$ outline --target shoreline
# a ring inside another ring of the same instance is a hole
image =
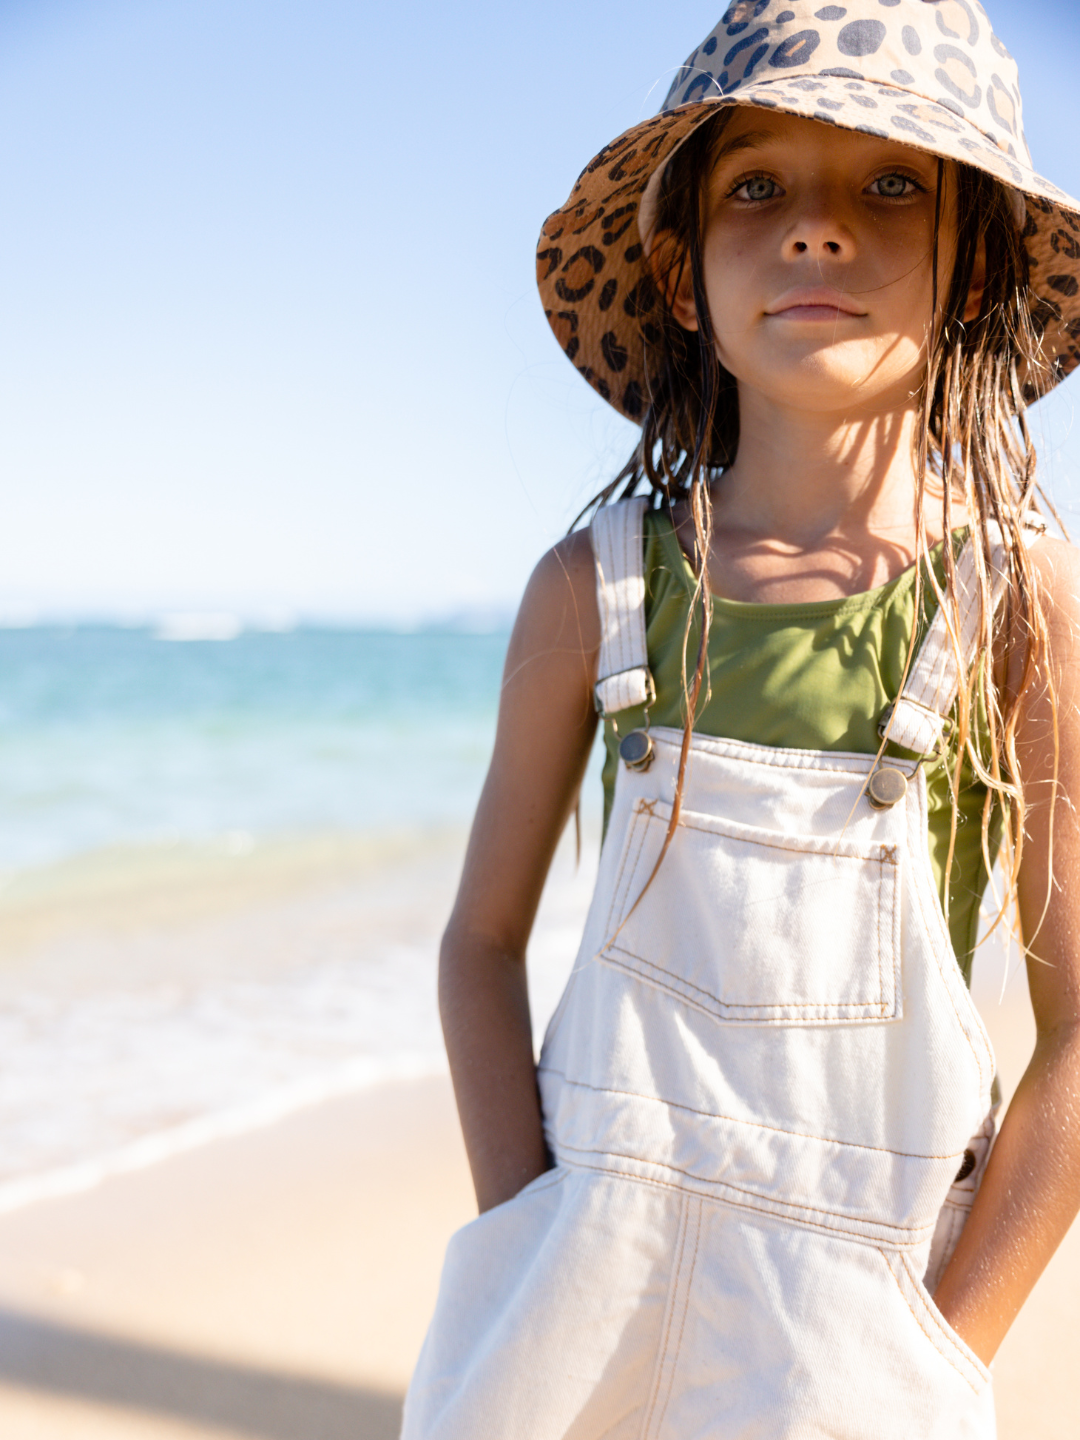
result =
[[[149,1133],[130,1143],[85,1160],[0,1181],[0,1218],[41,1201],[80,1194],[92,1190],[112,1177],[137,1172],[217,1141],[238,1137],[269,1127],[295,1114],[333,1100],[378,1091],[381,1087],[446,1075],[446,1066],[427,1056],[404,1056],[391,1061],[360,1057],[326,1073],[299,1080],[246,1105],[201,1116],[176,1126]]]
[[[375,890],[399,874],[457,867],[468,834],[464,825],[371,832],[334,830],[263,836],[239,830],[202,841],[179,839],[104,847],[0,876],[0,994],[9,985],[12,974],[32,965],[35,974],[65,942],[88,939],[119,941],[153,932],[184,931],[276,903],[297,899],[316,891],[350,885]]]
[[[5,1085],[0,1108],[6,1143],[0,1161],[0,1214],[43,1196],[84,1190],[107,1174],[141,1168],[175,1152],[268,1123],[299,1108],[396,1079],[445,1073],[446,1063],[437,1013],[436,974],[439,937],[453,900],[465,837],[455,831],[381,837],[318,836],[260,844],[231,853],[180,846],[137,856],[96,854],[0,897],[0,1038],[5,1050]],[[538,1029],[553,1009],[576,951],[591,878],[590,858],[575,872],[571,846],[560,847],[530,949],[530,991]]]

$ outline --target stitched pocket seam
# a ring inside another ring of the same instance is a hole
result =
[[[886,1002],[870,1000],[827,1003],[793,1001],[770,1003],[748,1002],[727,1002],[680,976],[620,945],[614,945],[600,958],[605,962],[665,991],[712,1018],[726,1018],[745,1023],[753,1023],[757,1016],[742,1014],[726,1017],[724,1011],[781,1012],[760,1017],[760,1023],[798,1022],[823,1023],[862,1019],[876,1020],[890,1018]],[[617,960],[615,955],[624,955],[634,963],[629,965]],[[655,973],[645,975],[641,967]],[[684,989],[696,992],[692,995],[684,993]]]
[[[638,801],[634,808],[630,827],[614,885],[607,923],[608,938],[597,958],[674,996],[712,1018],[739,1023],[872,1023],[900,1017],[902,1011],[901,991],[896,962],[891,966],[892,994],[886,988],[886,944],[883,928],[888,908],[889,936],[893,935],[900,866],[895,846],[875,842],[853,853],[836,855],[819,847],[809,836],[806,844],[775,842],[736,822],[702,825],[687,815],[678,827],[743,845],[759,846],[786,854],[877,866],[877,884],[869,893],[876,896],[876,921],[872,934],[876,943],[877,996],[838,1000],[728,1001],[684,976],[638,953],[626,943],[617,943],[631,912],[630,897],[642,867],[651,820],[664,825],[664,817],[655,813],[656,801]]]
[[[991,1379],[990,1373],[951,1328],[937,1309],[925,1294],[907,1255],[900,1255],[894,1258],[878,1247],[903,1299],[916,1322],[937,1353],[963,1378],[976,1395],[981,1394]],[[978,1377],[979,1383],[972,1379],[972,1370]]]

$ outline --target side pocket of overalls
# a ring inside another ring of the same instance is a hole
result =
[[[498,1337],[498,1347],[510,1355],[521,1323],[522,1292],[559,1211],[558,1191],[568,1172],[557,1167],[543,1173],[512,1198],[478,1216],[454,1233],[447,1246],[435,1312],[408,1392],[402,1440],[426,1440],[433,1434],[457,1437],[472,1433],[476,1410],[484,1405],[491,1384],[485,1368],[493,1337]]]
[[[934,1352],[951,1367],[976,1395],[982,1394],[991,1381],[991,1372],[943,1316],[908,1254],[882,1251],[881,1254],[901,1299],[917,1329],[907,1328],[917,1345],[919,1332]]]
[[[448,1269],[453,1255],[455,1265],[461,1264],[459,1253],[473,1246],[484,1231],[503,1226],[514,1211],[522,1209],[529,1198],[559,1183],[566,1178],[567,1171],[563,1167],[554,1166],[533,1179],[514,1195],[478,1215],[455,1232],[449,1240],[443,1270]]]

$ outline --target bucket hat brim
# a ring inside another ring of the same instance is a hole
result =
[[[647,263],[651,179],[660,175],[677,148],[721,107],[758,106],[903,143],[937,156],[980,168],[1023,195],[1026,202],[1023,237],[1031,268],[1032,309],[1043,336],[1044,375],[1031,399],[1045,393],[1080,364],[1080,204],[1032,169],[1015,145],[1004,146],[951,106],[903,87],[848,74],[807,74],[776,80],[766,78],[740,86],[735,94],[705,95],[667,109],[622,133],[585,167],[565,204],[544,222],[537,253],[537,279],[547,319],[565,354],[594,389],[628,419],[641,422],[646,408],[643,327],[660,302]]]

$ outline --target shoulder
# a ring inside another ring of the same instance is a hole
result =
[[[1032,541],[1028,548],[1034,570],[1047,600],[1064,605],[1075,603],[1077,588],[1080,584],[1080,549],[1066,540],[1046,535],[1041,535]]]
[[[1070,744],[1080,739],[1072,714],[1080,700],[1080,560],[1080,550],[1064,540],[1042,534],[1027,545],[1027,575],[1014,576],[1014,585],[1027,588],[1026,595],[1014,590],[1010,622],[1000,639],[1005,647],[999,653],[1002,692],[1005,702],[1020,701],[1020,730],[1030,742],[1034,734],[1045,740],[1055,734],[1068,735]]]
[[[594,592],[596,580],[595,560],[591,530],[587,528],[571,532],[545,553],[535,568],[530,584],[545,589],[552,588],[556,590],[587,588]]]
[[[1046,623],[1051,652],[1056,667],[1075,656],[1077,640],[1080,635],[1080,549],[1065,540],[1041,535],[1028,546],[1031,566],[1038,593],[1037,597]]]
[[[1067,665],[1074,656],[1075,639],[1080,629],[1080,551],[1068,542],[1045,534],[1032,538],[1026,547],[1027,561],[1025,569],[1012,572],[1012,602],[1005,627],[996,632],[995,657],[1003,698],[1027,692],[1029,703],[1034,695],[1031,685],[1049,661],[1056,677],[1062,674],[1062,661]],[[1028,677],[1027,664],[1033,656],[1035,669]]]
[[[650,545],[657,540],[659,517],[647,508],[640,516],[640,529],[626,530],[621,522],[632,512],[623,508],[627,501],[600,509],[592,527],[570,533],[540,559],[527,585],[514,635],[531,644],[557,639],[589,657],[594,666],[602,638],[598,596],[598,551],[603,564],[612,543],[619,554],[629,535],[637,534],[644,547],[641,562],[647,579]]]
[[[535,567],[526,587],[514,628],[508,659],[508,672],[530,662],[573,656],[585,659],[587,673],[594,672],[601,641],[601,632],[596,592],[596,571],[591,538],[588,530],[574,531],[546,552]]]

